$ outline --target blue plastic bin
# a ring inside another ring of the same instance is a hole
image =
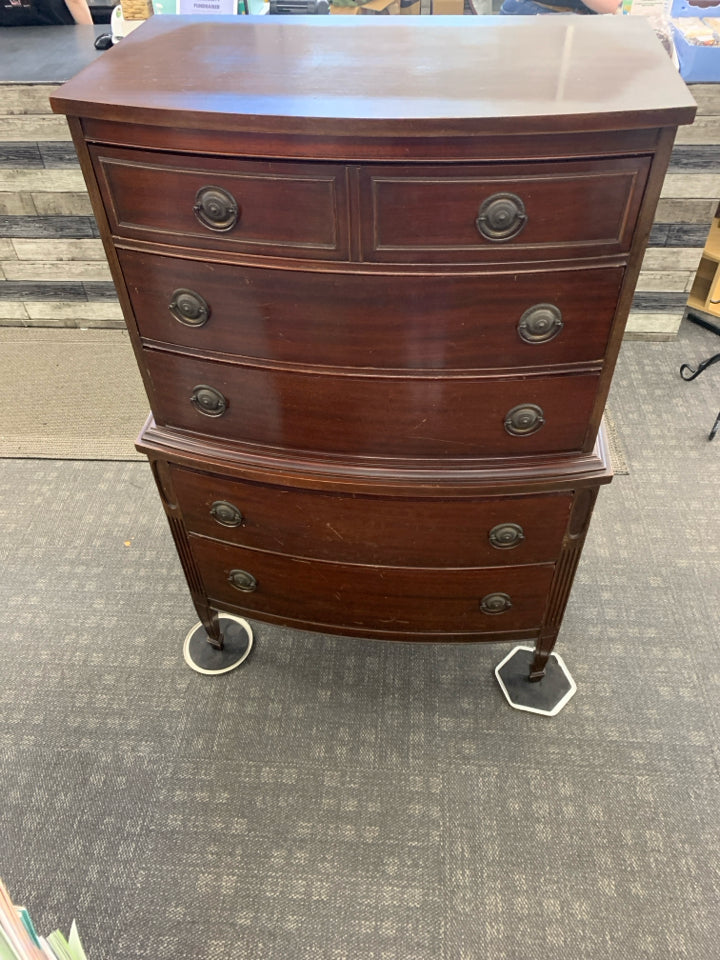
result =
[[[720,46],[712,47],[690,44],[673,23],[673,36],[679,62],[680,73],[685,82],[720,82]]]
[[[708,7],[701,7],[690,3],[689,0],[672,0],[670,11],[670,18],[696,17],[701,18],[710,17],[708,18],[720,17],[720,2]]]

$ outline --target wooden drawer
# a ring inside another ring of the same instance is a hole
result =
[[[210,600],[222,609],[224,604],[246,612],[318,627],[338,627],[407,633],[410,640],[413,633],[477,633],[537,629],[541,623],[554,570],[553,564],[482,569],[446,569],[387,567],[329,563],[240,548],[191,535],[191,549]],[[482,599],[500,593],[508,596],[511,607],[501,613],[484,613]],[[254,580],[243,579],[245,587],[255,585],[251,593],[235,588],[229,581],[233,571],[250,575]]]
[[[562,493],[494,499],[440,500],[436,498],[381,498],[376,496],[339,494],[229,480],[173,466],[171,482],[187,528],[192,532],[251,548],[331,561],[394,566],[445,566],[470,567],[536,563],[558,559],[572,501],[571,493]]]
[[[118,253],[141,336],[153,341],[247,357],[293,363],[403,369],[473,369],[539,365],[598,360],[604,355],[624,270],[620,267],[557,270],[545,273],[529,271],[473,275],[394,276],[283,271],[198,262],[119,249]]]
[[[468,377],[340,375],[210,361],[162,351],[146,350],[144,354],[154,389],[153,411],[157,424],[253,444],[347,456],[405,458],[480,458],[582,450],[600,376],[596,373],[529,377],[522,379]],[[505,424],[510,411],[530,405],[538,408],[544,421],[536,432],[520,436],[508,434]],[[223,395],[224,414],[212,417],[198,411],[190,397],[208,398],[207,386]]]
[[[345,174],[343,167],[323,164],[256,162],[219,158],[183,156],[146,151],[90,146],[112,233],[119,237],[171,243],[178,246],[241,251],[265,255],[329,260],[346,258],[348,237]],[[225,191],[237,206],[235,225],[224,201],[217,199],[217,190]],[[205,225],[212,214],[215,226]]]
[[[547,259],[627,253],[650,165],[649,157],[632,158],[445,167],[416,167],[409,173],[384,166],[362,168],[360,175],[362,204],[362,246],[365,260],[388,262],[467,262]],[[479,219],[484,229],[506,238],[488,239],[480,230]]]

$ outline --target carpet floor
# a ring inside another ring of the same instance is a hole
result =
[[[256,623],[256,649],[241,670],[213,679],[191,673],[182,662],[182,641],[195,617],[147,465],[134,462],[0,459],[2,600],[0,712],[0,875],[45,931],[77,920],[91,960],[704,960],[716,955],[719,940],[720,664],[717,658],[720,601],[718,493],[720,443],[705,440],[720,406],[720,366],[688,385],[677,370],[720,349],[717,337],[685,326],[677,343],[625,343],[610,403],[623,436],[630,469],[601,493],[558,645],[579,691],[553,720],[510,710],[492,675],[507,646],[394,644],[334,638]]]

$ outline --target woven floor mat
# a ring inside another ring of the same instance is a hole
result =
[[[0,456],[7,458],[106,460],[135,460],[144,458],[134,450],[134,441],[146,419],[149,407],[127,332],[120,330],[40,329],[0,328],[0,402],[2,410],[2,424],[0,430]]]
[[[617,427],[612,411],[608,408],[605,409],[604,420],[607,440],[610,453],[612,467],[615,475],[629,475],[629,468],[624,446]]]

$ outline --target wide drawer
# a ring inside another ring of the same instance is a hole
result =
[[[625,253],[631,245],[634,226],[649,168],[649,157],[611,158],[589,161],[566,161],[445,167],[429,166],[398,172],[391,167],[367,167],[360,170],[363,256],[366,260],[390,262],[461,262],[543,259]]]
[[[338,494],[230,480],[172,466],[172,487],[188,531],[251,548],[331,561],[394,566],[439,566],[472,567],[549,562],[558,559],[568,519],[573,495],[562,493],[492,499],[442,500],[435,498],[383,498],[365,495]]]
[[[207,263],[122,250],[118,253],[141,337],[195,349],[283,362],[375,368],[440,369],[473,369],[541,365],[602,359],[605,350],[624,272],[620,267],[463,275],[384,276],[275,270]]]
[[[554,571],[553,564],[482,569],[445,569],[386,567],[329,563],[240,548],[193,536],[189,542],[208,596],[220,609],[225,604],[244,611],[310,625],[414,633],[482,633],[490,631],[534,630],[541,624]]]
[[[327,373],[211,361],[163,351],[144,350],[144,356],[153,386],[155,423],[241,442],[301,451],[365,457],[480,458],[583,450],[600,373],[506,378],[416,375],[409,377]]]
[[[200,248],[242,251],[255,254],[328,260],[346,258],[348,237],[345,173],[341,166],[299,163],[280,163],[186,156],[104,147],[90,148],[113,235]]]

